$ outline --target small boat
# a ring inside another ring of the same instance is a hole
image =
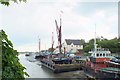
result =
[[[96,52],[93,52],[91,55],[91,57],[87,58],[85,64],[83,68],[84,72],[88,75],[93,76],[93,78],[112,78],[112,79],[116,78],[120,78],[120,68],[118,67],[108,66],[110,65],[109,63],[109,65],[105,62],[111,62],[109,56],[111,55],[109,50],[106,50],[102,48],[97,48]],[[115,64],[111,64],[113,65],[115,66]]]
[[[36,54],[35,57],[35,59],[40,59],[41,60],[46,57],[46,56],[41,53],[37,52],[34,54]]]
[[[40,50],[40,38],[39,40],[39,52],[36,52],[35,55],[35,59],[37,59],[42,60],[42,59],[47,57],[47,55],[46,55],[42,52]]]
[[[30,53],[25,53],[25,56],[30,56]]]
[[[110,79],[120,78],[120,68],[118,67],[109,66],[111,65],[109,63],[109,65],[105,62],[111,62],[109,57],[111,56],[111,51],[110,53],[109,49],[101,48],[102,47],[97,48],[96,40],[96,36],[94,42],[94,50],[88,52],[91,53],[91,56],[87,58],[83,65],[83,67],[82,67],[84,71],[88,76],[92,76],[94,78],[100,78],[98,79],[102,78],[106,79],[110,78],[108,79],[112,78]],[[112,65],[114,65],[113,63]]]

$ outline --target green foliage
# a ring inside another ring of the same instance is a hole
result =
[[[85,53],[84,52],[83,56],[91,56],[91,54]]]
[[[120,43],[118,43],[118,39],[116,38],[109,40],[104,40],[99,42],[99,44],[102,48],[103,47],[110,49],[110,50],[112,53],[116,53],[120,52]]]
[[[2,2],[1,0],[1,4],[8,6],[9,4],[9,2]]]
[[[10,5],[10,1],[12,1],[16,3],[18,3],[18,1],[21,2],[21,1],[26,2],[26,0],[0,0],[0,3],[4,5],[9,6]]]
[[[13,45],[11,41],[7,39],[9,38],[8,37],[3,30],[0,30],[0,35],[1,33],[0,38],[1,41],[2,39],[2,77],[3,79],[10,78],[24,78],[24,75],[30,76],[25,72],[22,70],[27,69],[21,65],[18,58],[18,52],[17,51],[13,49]]]
[[[93,44],[89,45],[89,44],[85,46],[83,50],[86,52],[87,52],[94,48],[94,45]]]
[[[84,46],[85,43],[85,40],[83,39],[80,40]]]
[[[119,39],[115,38],[110,40],[108,40],[102,37],[103,38],[98,38],[97,37],[96,42],[98,45],[97,44],[98,47],[107,48],[113,53],[120,53],[120,46]],[[94,39],[91,39],[91,41],[90,39],[88,43],[84,43],[86,44],[84,47],[84,51],[87,52],[94,48]]]

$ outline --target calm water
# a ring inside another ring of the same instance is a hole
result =
[[[26,66],[26,70],[25,71],[31,76],[29,78],[86,78],[86,77],[83,71],[77,70],[79,71],[75,71],[60,73],[54,74],[52,71],[45,67],[41,67],[41,65],[40,61],[38,61],[35,59],[33,58],[36,57],[32,54],[31,56],[27,57],[23,54],[21,54],[18,56],[20,60],[20,62],[25,68]],[[27,76],[24,77],[28,78]]]

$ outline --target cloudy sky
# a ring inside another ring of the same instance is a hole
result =
[[[98,37],[102,36],[105,38],[111,39],[118,36],[118,4],[117,0],[113,2],[113,0],[110,1],[112,2],[105,1],[107,2],[98,2],[98,0],[92,0],[88,2],[87,0],[83,2],[82,0],[45,0],[47,1],[41,0],[27,0],[27,2],[25,3],[21,2],[23,3],[16,4],[12,2],[11,1],[11,5],[8,7],[0,4],[0,29],[2,29],[7,33],[8,37],[12,42],[14,46],[14,48],[18,50],[19,51],[38,51],[38,35],[41,40],[41,48],[44,49],[51,47],[51,42],[52,32],[54,32],[55,46],[57,45],[57,36],[56,32],[55,19],[56,19],[59,25],[59,21],[60,15],[61,14],[62,20],[62,40],[67,39],[84,39],[87,41],[92,38],[94,38],[95,26],[96,23],[96,29],[97,35]],[[63,13],[59,13],[61,12],[59,11],[63,11]]]

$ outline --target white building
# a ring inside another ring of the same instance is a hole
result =
[[[82,50],[83,48],[83,46],[81,40],[71,39],[65,39],[64,43],[63,44],[63,49],[65,46],[65,51],[68,52],[78,52],[78,50]]]

